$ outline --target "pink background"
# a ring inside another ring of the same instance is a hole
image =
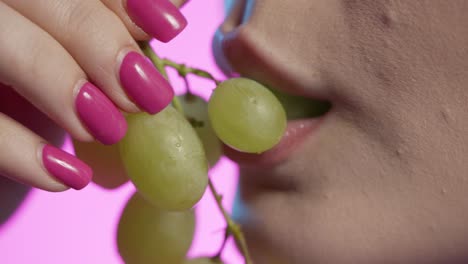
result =
[[[0,264],[20,264],[43,263],[50,264],[123,263],[116,250],[115,236],[118,219],[126,201],[134,191],[133,185],[129,183],[111,192],[93,184],[81,191],[70,190],[63,193],[50,193],[38,190],[31,190],[21,205],[5,224],[0,225]],[[218,0],[201,0],[189,2],[182,10],[189,22],[187,29],[169,44],[153,43],[160,56],[208,70],[221,80],[223,75],[215,67],[211,52],[211,37],[222,20],[224,9],[223,1]],[[195,239],[189,254],[191,256],[200,256],[214,254],[221,244],[225,224],[215,205],[211,194],[207,193],[196,207],[197,217],[197,229]],[[224,157],[210,173],[214,183],[223,194],[226,208],[230,209],[233,201],[237,175],[237,167]],[[214,87],[211,82],[191,77],[192,88],[206,98]],[[230,242],[223,256],[226,263],[244,263]],[[175,72],[169,72],[178,93],[182,91],[182,82],[175,79]],[[73,151],[68,139],[63,147],[68,151]],[[0,211],[2,207],[2,201],[0,201]]]

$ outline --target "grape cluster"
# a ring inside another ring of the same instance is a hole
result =
[[[127,115],[128,131],[124,139],[115,146],[103,146],[97,143],[88,143],[74,142],[76,155],[93,166],[95,173],[94,181],[105,188],[116,188],[130,179],[138,190],[127,203],[121,216],[118,228],[117,243],[120,254],[127,264],[163,263],[167,264],[214,263],[210,258],[204,258],[189,260],[185,259],[193,237],[195,220],[192,208],[200,199],[204,193],[208,183],[208,169],[216,163],[222,154],[222,143],[243,152],[260,153],[271,148],[279,142],[286,128],[286,115],[283,108],[271,91],[254,81],[243,78],[234,78],[220,83],[213,93],[207,105],[203,99],[190,94],[176,98],[178,102],[153,115],[139,113]]]

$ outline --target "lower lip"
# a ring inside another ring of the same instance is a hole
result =
[[[316,118],[310,119],[289,120],[287,126],[285,133],[280,141],[276,146],[269,150],[260,154],[244,153],[231,148],[228,146],[224,145],[224,153],[227,157],[241,165],[250,166],[248,165],[263,166],[271,166],[279,164],[287,160],[290,155],[300,147],[302,142],[308,137],[314,134],[317,129],[324,118],[324,116]]]

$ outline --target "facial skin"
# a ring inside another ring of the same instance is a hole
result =
[[[222,26],[225,33],[224,52],[234,70],[273,87],[305,89],[319,98],[330,100],[334,107],[321,124],[285,162],[274,166],[241,166],[241,186],[243,198],[251,213],[244,223],[252,249],[269,244],[269,250],[282,254],[292,263],[468,263],[468,89],[468,2],[463,0],[444,1],[324,0],[258,0],[250,3],[253,7],[251,16],[245,23],[238,25],[238,19],[231,17]],[[259,263],[269,263],[260,258],[261,252],[254,253]]]

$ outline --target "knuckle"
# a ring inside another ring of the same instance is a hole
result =
[[[118,50],[122,44],[128,42],[125,34],[121,32],[127,32],[124,25],[119,17],[106,8],[90,1],[72,0],[66,1],[56,1],[56,8],[61,9],[56,12],[60,14],[59,24],[60,40],[64,45],[75,52],[78,50],[105,50],[109,53],[114,50]],[[107,52],[94,59],[94,64],[93,68],[108,73],[109,69],[109,60],[106,56]]]
[[[56,11],[59,17],[57,25],[57,32],[62,32],[62,37],[64,42],[77,41],[76,36],[98,37],[102,35],[103,27],[105,29],[107,16],[102,10],[94,5],[90,4],[90,1],[82,1],[75,0],[71,1],[56,1],[55,5]]]

